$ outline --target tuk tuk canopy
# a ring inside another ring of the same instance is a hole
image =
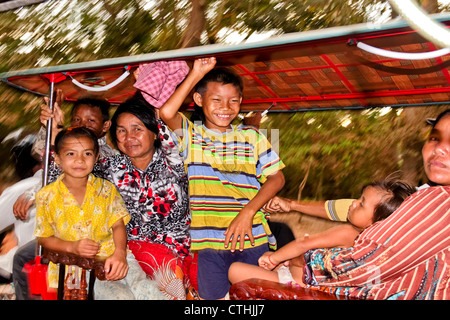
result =
[[[51,90],[62,89],[68,101],[74,101],[88,94],[104,98],[114,104],[121,103],[135,93],[133,72],[140,64],[160,61],[183,60],[190,64],[197,58],[215,56],[218,61],[217,65],[230,67],[242,77],[244,82],[244,94],[241,111],[295,112],[312,110],[357,109],[387,107],[421,106],[450,103],[450,52],[448,48],[438,48],[415,31],[402,19],[381,25],[360,24],[279,35],[259,42],[224,45],[219,44],[77,63],[7,72],[0,75],[1,81],[15,88],[39,95],[48,95]],[[450,14],[440,14],[431,16],[448,28],[450,24]],[[192,105],[187,102],[184,110],[191,111]]]

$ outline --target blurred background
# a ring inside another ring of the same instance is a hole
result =
[[[313,0],[309,1],[271,0],[78,0],[19,1],[25,6],[7,8],[8,1],[0,0],[0,72],[87,61],[218,43],[231,44],[247,41],[256,41],[286,33],[368,22],[375,26],[396,18],[387,1],[365,0]],[[286,197],[318,200],[359,196],[362,186],[372,180],[386,177],[390,173],[398,171],[403,178],[416,185],[426,182],[422,170],[421,149],[428,130],[425,120],[434,117],[449,106],[426,107],[388,108],[359,111],[332,111],[267,114],[260,126],[270,132],[275,129],[279,137],[279,154],[287,166],[284,170],[286,185],[281,194]],[[39,129],[38,114],[43,99],[0,84],[0,191],[20,178],[14,172],[14,159],[10,150],[18,141]],[[450,12],[449,1],[417,1],[428,13]],[[63,105],[66,110],[71,105]]]

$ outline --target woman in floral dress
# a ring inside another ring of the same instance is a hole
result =
[[[119,106],[113,117],[110,132],[113,141],[121,152],[121,154],[107,158],[96,165],[93,173],[114,183],[124,200],[132,219],[127,225],[128,245],[145,272],[159,283],[161,290],[171,298],[178,299],[186,299],[186,294],[196,281],[195,268],[191,268],[192,262],[189,231],[190,220],[187,181],[183,162],[164,123],[156,118],[155,109],[144,99],[139,94]]]

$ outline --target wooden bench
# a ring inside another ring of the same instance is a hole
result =
[[[335,295],[316,290],[294,286],[287,284],[283,284],[267,280],[257,279],[249,279],[233,284],[230,289],[229,294],[231,300],[349,300],[349,298],[343,297],[339,297]]]
[[[94,287],[95,279],[106,280],[105,275],[104,266],[105,260],[96,258],[86,258],[72,254],[54,251],[52,251],[45,249],[43,254],[43,258],[54,263],[59,265],[59,278],[57,299],[61,300],[65,299],[65,289],[67,289],[67,285],[65,283],[66,278],[65,271],[65,266],[77,266],[85,270],[91,270],[89,280],[86,288],[87,292],[80,295],[80,300],[94,300]]]

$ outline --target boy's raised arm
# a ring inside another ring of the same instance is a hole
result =
[[[217,60],[213,57],[211,58],[204,58],[195,60],[193,68],[186,78],[180,85],[173,94],[161,108],[159,112],[161,118],[172,131],[182,128],[181,117],[178,112],[184,101],[194,87],[203,77],[207,73],[214,68]]]

